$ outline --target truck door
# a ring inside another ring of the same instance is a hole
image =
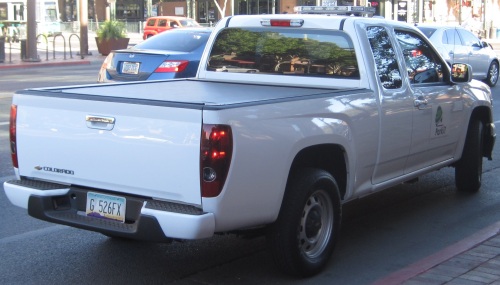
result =
[[[464,109],[459,90],[448,82],[449,72],[445,63],[422,37],[412,31],[404,30],[396,30],[395,33],[404,57],[414,101],[411,145],[410,152],[404,173],[410,173],[418,170],[452,158],[456,150],[461,121]]]
[[[377,184],[404,174],[404,168],[409,153],[411,142],[412,113],[413,109],[413,99],[407,85],[402,85],[402,63],[397,61],[400,57],[396,56],[396,51],[385,27],[379,26],[369,26],[366,31],[375,62],[375,67],[379,81],[379,87],[380,120],[379,141],[374,143],[378,143],[379,150],[372,178],[372,183]]]

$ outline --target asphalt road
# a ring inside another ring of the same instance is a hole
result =
[[[218,236],[203,240],[162,244],[135,242],[111,239],[99,234],[39,221],[28,216],[25,210],[11,205],[6,198],[4,192],[0,192],[0,284],[105,284],[260,284],[369,284],[459,241],[500,220],[500,193],[497,188],[500,183],[499,159],[485,162],[482,190],[476,194],[458,194],[454,189],[454,169],[448,168],[423,176],[417,183],[400,185],[378,194],[345,205],[342,234],[333,257],[325,271],[313,278],[301,280],[292,279],[277,272],[265,250],[264,238],[242,239],[232,235]],[[87,66],[38,68],[28,70],[0,70],[0,183],[11,178],[13,174],[8,147],[8,113],[12,91],[30,87],[69,85],[95,82],[98,64]],[[500,87],[494,87],[494,99],[497,103],[500,99]],[[495,110],[498,131],[500,112]],[[494,158],[500,158],[497,146]]]

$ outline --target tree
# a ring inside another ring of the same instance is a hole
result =
[[[213,0],[218,9],[221,16],[221,18],[225,17],[225,13],[227,5],[227,0],[224,0],[224,5],[222,9],[221,8],[217,0]]]

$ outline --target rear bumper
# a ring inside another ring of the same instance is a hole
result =
[[[85,211],[87,192],[105,192],[100,190],[50,183],[41,181],[23,180],[12,180],[4,183],[4,190],[11,203],[28,210],[29,215],[39,219],[55,223],[98,232],[112,236],[151,241],[167,241],[171,239],[198,239],[210,237],[214,234],[215,222],[213,214],[204,212],[200,209],[193,206],[113,193],[112,194],[127,198],[126,211],[126,223],[86,216]]]

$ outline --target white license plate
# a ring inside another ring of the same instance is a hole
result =
[[[138,62],[123,62],[122,69],[122,73],[131,74],[138,74],[139,70],[140,63]]]
[[[122,222],[125,222],[126,199],[123,197],[97,193],[91,192],[87,192],[86,214],[87,216],[115,220]]]

